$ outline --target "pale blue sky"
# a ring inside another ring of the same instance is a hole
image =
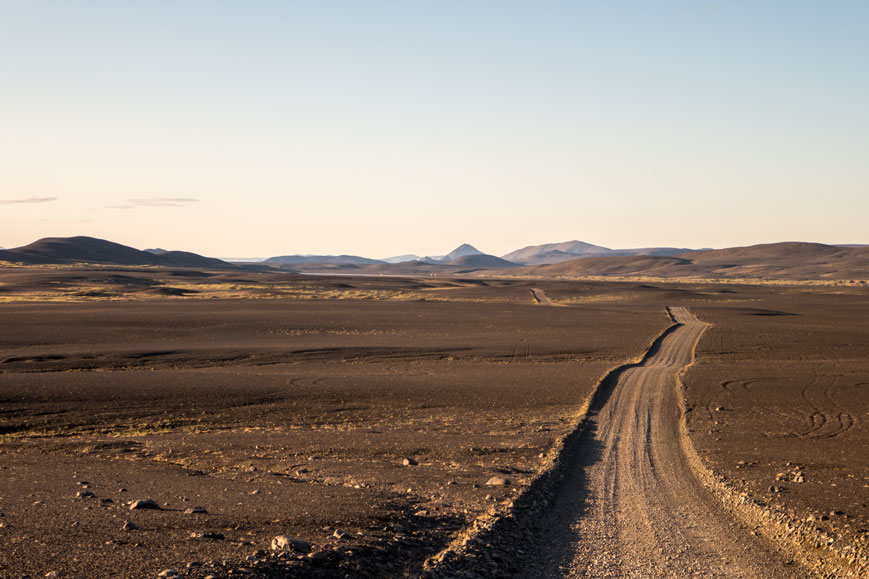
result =
[[[439,254],[465,241],[498,255],[525,245],[576,239],[609,246],[726,246],[786,240],[869,243],[869,33],[869,2],[861,1],[443,1],[86,1],[0,0],[0,245],[12,247],[46,236],[93,235],[140,247],[162,246],[224,256],[265,256],[288,253],[353,253],[379,257],[400,253]]]

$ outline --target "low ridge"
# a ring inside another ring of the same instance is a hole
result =
[[[194,253],[178,251],[170,251],[159,254],[151,253],[109,241],[85,236],[63,238],[44,238],[28,245],[12,249],[0,251],[0,261],[19,263],[30,265],[87,263],[117,265],[147,265],[183,267],[206,267],[229,268],[235,267],[219,259],[205,257]]]

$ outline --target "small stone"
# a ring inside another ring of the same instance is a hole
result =
[[[83,490],[76,493],[76,497],[84,499],[89,498],[93,498],[97,496],[92,492],[88,490]]]
[[[104,498],[100,500],[101,504],[112,504],[114,503],[113,499],[109,498]]]
[[[205,508],[200,506],[196,506],[196,507],[189,508],[184,511],[185,516],[186,515],[203,514],[208,514],[208,512]]]
[[[301,539],[287,535],[278,535],[271,540],[271,549],[281,551],[287,550],[299,553],[309,553],[311,549],[310,543]]]
[[[58,571],[50,571],[43,576],[48,577],[63,577],[64,575],[62,572]]]
[[[160,505],[154,501],[150,499],[143,500],[137,500],[132,503],[129,510],[153,509],[151,510],[161,510]]]
[[[339,529],[336,529],[332,535],[335,538],[340,540],[346,538],[348,535],[344,532]]]
[[[248,494],[252,495],[256,495],[261,494],[261,491],[259,489],[255,489]]]
[[[492,476],[486,483],[487,486],[505,486],[510,484],[510,480],[503,477],[497,476]]]
[[[122,530],[126,531],[130,531],[139,529],[139,527],[134,523],[130,521],[126,521],[122,526]]]
[[[714,409],[717,411],[725,411],[726,409],[726,407],[722,406],[718,406]]]
[[[404,458],[402,462],[403,467],[404,466],[412,466],[419,465],[417,461],[411,458]]]
[[[127,489],[122,487],[123,488],[120,488],[118,492],[122,492],[123,493],[128,492]]]
[[[165,569],[158,574],[158,577],[175,577],[179,575],[178,571],[172,568],[167,568],[169,569]]]
[[[194,540],[225,540],[225,535],[221,533],[213,532],[194,532],[189,535],[189,539]]]
[[[192,561],[187,563],[186,568],[191,569],[202,566],[202,562],[200,561]]]

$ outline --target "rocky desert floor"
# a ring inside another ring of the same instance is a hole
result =
[[[668,307],[685,307],[708,327],[699,338],[695,363],[682,375],[687,433],[699,459],[695,475],[721,518],[733,518],[736,533],[754,534],[791,575],[860,572],[867,534],[869,334],[869,293],[863,288],[577,282],[534,280],[463,280],[304,276],[288,274],[82,267],[78,268],[9,268],[0,275],[0,576],[151,577],[174,569],[181,576],[405,577],[422,575],[521,576],[528,539],[494,540],[490,532],[530,500],[528,529],[546,519],[570,479],[566,467],[588,468],[589,426],[620,398],[599,395],[611,370],[640,362],[674,322]],[[729,506],[729,491],[742,503]]]

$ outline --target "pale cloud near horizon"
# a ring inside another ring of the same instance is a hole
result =
[[[29,198],[9,199],[0,199],[0,205],[13,204],[26,204],[43,203],[56,201],[58,197],[47,197],[49,196],[39,197],[34,196]]]
[[[146,198],[137,198],[127,199],[125,204],[121,205],[114,205],[109,207],[115,209],[132,209],[138,207],[185,207],[191,203],[199,203],[201,200],[195,198],[177,197],[150,197]]]
[[[162,206],[177,207],[184,206],[190,203],[200,202],[200,199],[180,197],[151,197],[147,198],[140,198],[128,199],[127,203],[134,206]]]

